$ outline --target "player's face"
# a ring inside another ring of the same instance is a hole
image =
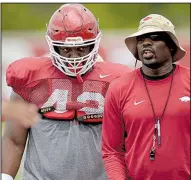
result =
[[[82,69],[83,65],[85,65],[87,61],[87,59],[86,55],[88,55],[91,51],[93,46],[89,45],[89,46],[70,47],[58,47],[58,49],[60,56],[61,56],[65,58],[70,58],[71,60],[68,59],[68,63],[66,60],[65,65],[68,67],[73,69],[70,69],[71,72],[75,72],[75,71],[72,67],[76,66],[76,72],[78,72]],[[83,60],[82,58],[83,56]]]
[[[148,33],[150,34],[145,34],[137,37],[138,45],[137,43],[138,56],[140,60],[141,60],[143,64],[150,68],[157,68],[161,66],[166,62],[172,60],[172,56],[170,50],[165,42],[166,42],[167,35],[163,33]]]
[[[85,56],[90,53],[90,46],[81,46],[79,47],[58,47],[59,53],[61,56],[68,58],[77,58]]]

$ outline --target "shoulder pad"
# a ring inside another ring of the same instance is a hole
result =
[[[51,77],[54,78],[54,76],[56,76],[62,74],[63,76],[63,73],[61,72],[54,66],[53,65],[50,58],[46,57],[31,57],[29,58],[23,58],[15,61],[9,65],[6,71],[6,80],[9,87],[10,85],[13,89],[17,89],[17,87],[21,88],[21,87],[31,83],[38,80]]]

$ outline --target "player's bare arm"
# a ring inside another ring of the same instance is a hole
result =
[[[22,156],[24,151],[27,138],[27,135],[28,129],[16,121],[12,120],[8,120],[5,124],[5,129],[4,134],[2,138],[2,173],[8,174],[14,178],[16,175],[19,168]],[[20,96],[19,97],[16,93],[12,93],[11,96],[11,100],[22,100]]]
[[[4,119],[8,120],[12,120],[16,121],[20,124],[27,128],[28,128],[35,125],[38,121],[39,120],[37,111],[38,111],[37,107],[35,105],[22,101],[24,100],[19,100],[15,101],[11,100],[12,101],[3,101],[2,104],[2,115]]]

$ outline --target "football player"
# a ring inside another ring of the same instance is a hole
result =
[[[101,35],[96,18],[87,8],[80,4],[65,4],[55,11],[50,20],[47,26],[46,38],[48,43],[51,54],[51,58],[47,57],[41,57],[23,58],[12,63],[7,70],[7,84],[13,88],[12,99],[23,99],[28,102],[37,105],[42,116],[42,120],[34,127],[28,129],[21,126],[17,123],[13,121],[6,122],[6,128],[2,144],[3,148],[2,165],[2,169],[4,180],[13,179],[17,173],[26,144],[27,136],[28,140],[24,165],[23,179],[30,180],[92,180],[107,180],[101,154],[101,128],[103,115],[104,99],[106,93],[109,85],[113,80],[130,71],[128,67],[123,65],[104,62],[98,62],[96,63]]]

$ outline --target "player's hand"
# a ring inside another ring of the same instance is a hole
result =
[[[37,123],[38,123],[40,119],[37,112],[38,112],[38,108],[34,105],[23,101],[17,100],[19,101],[3,101],[2,108],[2,113],[3,117],[7,120],[17,121],[19,123],[23,126],[27,128],[29,128],[33,126]]]

